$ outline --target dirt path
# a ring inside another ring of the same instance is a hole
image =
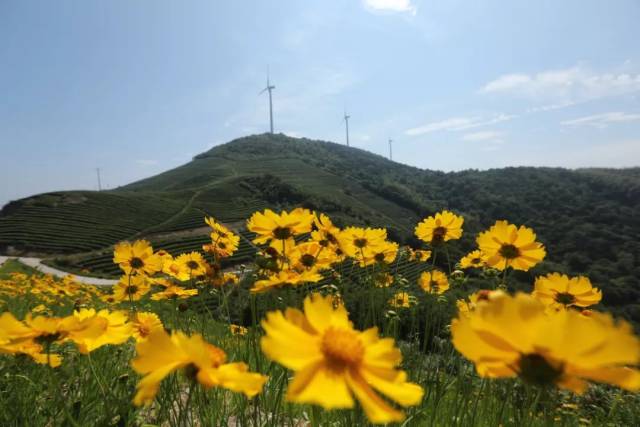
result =
[[[95,278],[93,277],[81,276],[53,268],[43,264],[41,258],[29,257],[14,257],[0,256],[0,266],[9,259],[14,259],[45,274],[50,274],[57,277],[62,278],[69,275],[73,275],[76,281],[81,283],[102,286],[114,285],[118,280]]]

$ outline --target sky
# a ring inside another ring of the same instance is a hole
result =
[[[389,139],[393,140],[393,160],[414,166],[447,171],[496,168],[508,166],[621,167],[640,166],[640,4],[637,0],[437,1],[433,0],[175,1],[148,0],[76,1],[0,0],[0,204],[41,192],[74,189],[98,189],[96,168],[100,168],[103,188],[113,188],[187,163],[195,155],[238,137],[268,131],[268,97],[259,93],[266,85],[267,69],[273,85],[275,130],[289,135],[345,143],[343,112],[350,114],[351,145],[387,156]]]

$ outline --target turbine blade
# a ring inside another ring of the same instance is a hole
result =
[[[269,89],[268,88],[268,87],[262,90],[262,91],[257,94],[260,95]]]

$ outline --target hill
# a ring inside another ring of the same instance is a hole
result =
[[[640,290],[637,286],[640,266],[640,168],[620,170],[606,169],[515,168],[447,173],[424,170],[396,163],[375,154],[333,143],[266,134],[241,138],[202,153],[183,166],[114,190],[99,192],[58,192],[39,195],[9,203],[0,213],[0,252],[56,255],[56,262],[78,270],[88,269],[98,273],[113,273],[109,246],[120,240],[144,237],[172,252],[199,248],[207,238],[202,219],[205,214],[241,228],[244,220],[253,212],[267,207],[282,208],[300,205],[328,213],[339,224],[359,224],[388,227],[391,238],[402,243],[416,244],[411,233],[417,221],[445,207],[465,216],[465,237],[461,245],[463,249],[472,249],[474,234],[501,219],[532,227],[550,250],[546,261],[536,272],[556,271],[589,275],[593,282],[605,289],[605,303],[630,318],[640,322]],[[243,262],[251,256],[254,249],[244,240],[242,246],[231,262]],[[523,282],[531,278],[527,273],[518,276]]]

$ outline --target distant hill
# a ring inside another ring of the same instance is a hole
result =
[[[424,170],[393,162],[379,155],[333,143],[265,134],[236,139],[199,155],[185,165],[114,190],[99,192],[60,192],[38,195],[9,203],[0,213],[0,253],[75,254],[57,261],[75,268],[109,273],[112,269],[109,246],[120,240],[144,237],[173,252],[198,248],[207,237],[203,227],[203,216],[207,214],[238,227],[253,212],[267,207],[284,208],[300,205],[328,213],[340,224],[357,224],[388,227],[392,238],[402,243],[416,243],[412,236],[413,226],[423,217],[446,207],[465,216],[465,236],[454,256],[472,248],[474,234],[501,219],[533,227],[548,248],[548,259],[535,272],[562,271],[573,274],[588,274],[593,282],[605,289],[605,303],[640,322],[640,168],[616,170],[612,169],[511,168],[447,173]],[[240,252],[232,261],[239,262],[248,260],[253,250],[244,240]],[[527,275],[519,275],[523,281],[531,278]]]

